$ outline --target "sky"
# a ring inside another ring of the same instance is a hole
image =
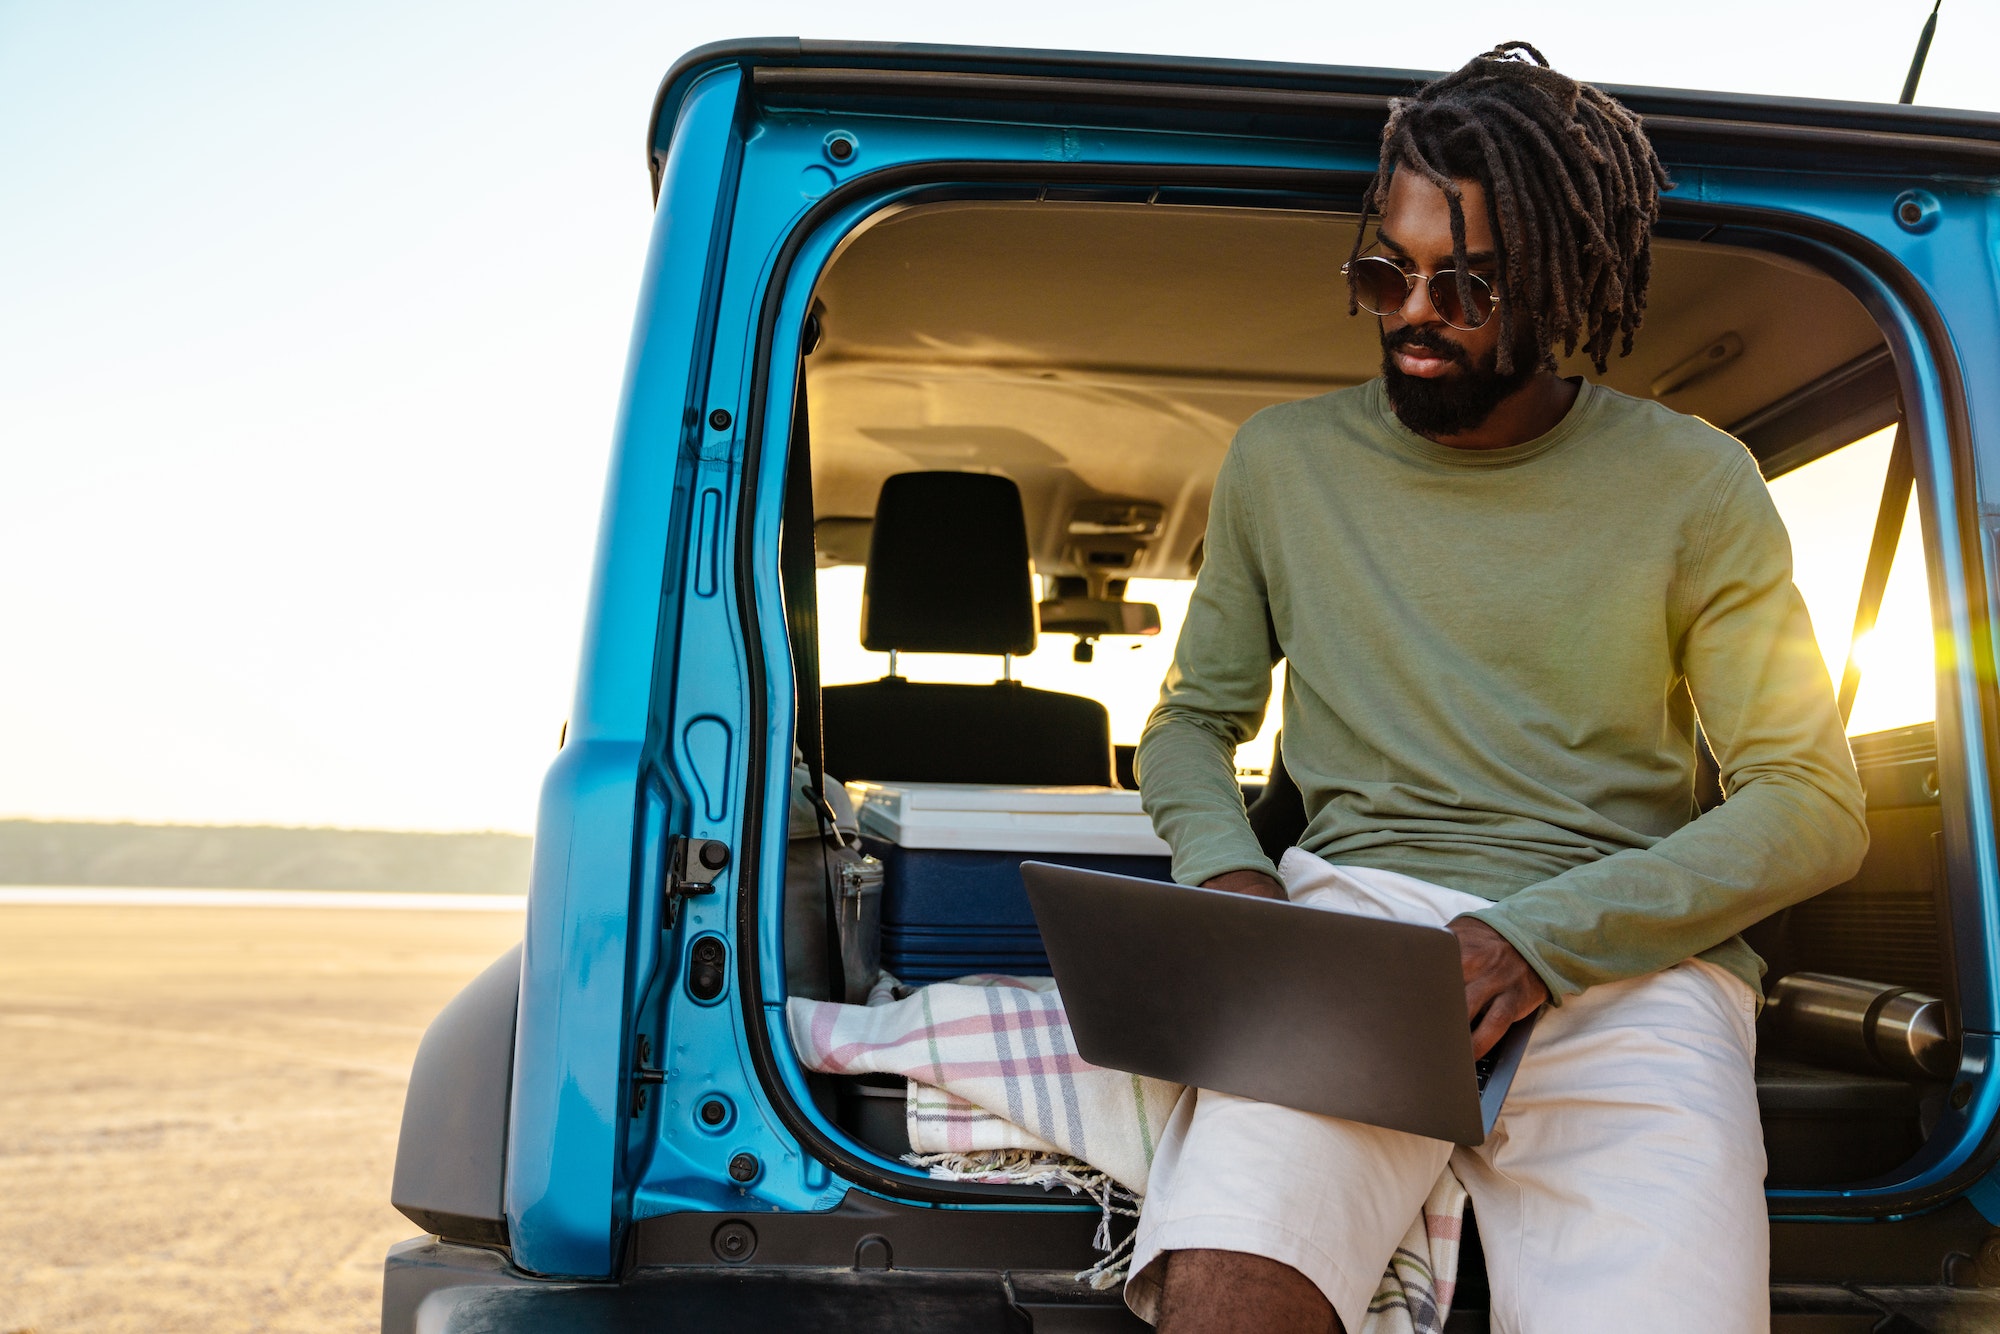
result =
[[[712,39],[765,34],[1173,53],[1442,70],[1501,40],[1529,38],[1565,71],[1598,82],[1893,100],[1929,5],[1924,0],[1800,3],[1283,4],[895,3],[373,3],[314,6],[253,3],[0,0],[0,816],[526,831],[569,704],[603,478],[651,210],[643,137],[658,78],[679,53]],[[1986,58],[2000,43],[2000,8],[1947,0],[1919,102],[2000,110]]]

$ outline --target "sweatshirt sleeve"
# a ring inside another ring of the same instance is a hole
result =
[[[1793,578],[1789,537],[1751,458],[1741,451],[1720,482],[1688,578],[1677,583],[1674,624],[1683,627],[1679,665],[1721,772],[1727,800],[1648,848],[1623,851],[1530,886],[1475,914],[1506,937],[1545,981],[1556,1003],[1593,985],[1657,971],[1717,946],[1764,917],[1853,876],[1868,845],[1864,799],[1826,669]]]
[[[1263,572],[1245,495],[1240,432],[1217,476],[1211,500],[1202,564],[1159,703],[1149,717],[1135,755],[1143,806],[1173,854],[1173,875],[1178,882],[1197,885],[1228,870],[1252,869],[1278,875],[1250,827],[1235,772],[1235,747],[1258,734],[1269,701],[1272,668],[1278,657]]]

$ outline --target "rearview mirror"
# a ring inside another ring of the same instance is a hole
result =
[[[1038,605],[1041,632],[1051,634],[1074,634],[1084,639],[1107,635],[1151,636],[1160,632],[1162,622],[1156,604],[1075,596],[1051,598]]]

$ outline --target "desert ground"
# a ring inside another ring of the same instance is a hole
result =
[[[389,1244],[419,1232],[387,1203],[407,1071],[426,1023],[461,986],[521,936],[520,912],[0,906],[0,1334],[283,1331],[358,1334],[378,1328],[381,1260]]]

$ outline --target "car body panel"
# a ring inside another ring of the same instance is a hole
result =
[[[654,225],[602,523],[577,690],[566,741],[544,784],[530,889],[507,1167],[508,1224],[518,1262],[536,1273],[594,1276],[612,1272],[627,1205],[618,1174],[628,1058],[628,930],[633,915],[635,824],[656,667],[670,532],[682,481],[690,373],[704,330],[718,231],[725,223],[733,159],[737,74],[721,70],[689,93],[678,122],[675,164]]]

